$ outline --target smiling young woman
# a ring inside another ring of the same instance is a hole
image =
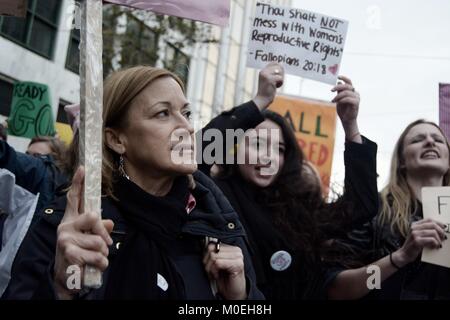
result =
[[[332,102],[336,102],[336,109],[346,135],[344,159],[346,169],[345,184],[345,194],[335,203],[325,203],[319,188],[302,174],[304,156],[292,128],[283,116],[267,109],[275,97],[277,88],[283,84],[284,67],[276,63],[269,63],[259,74],[258,91],[254,99],[219,115],[202,130],[219,130],[225,138],[227,130],[246,132],[232,143],[226,143],[219,163],[221,167],[219,174],[215,173],[214,179],[239,215],[248,235],[259,288],[269,300],[321,299],[326,296],[324,288],[328,285],[328,276],[323,264],[324,259],[335,259],[330,253],[333,249],[329,240],[363,222],[370,221],[378,210],[376,179],[376,144],[360,135],[357,120],[359,108],[359,94],[354,90],[351,80],[345,77],[331,90],[337,93]],[[205,174],[211,174],[211,164],[203,162],[198,166]],[[203,142],[202,147],[206,149],[208,144]]]
[[[345,242],[350,243],[359,254],[361,264],[377,265],[380,269],[381,290],[373,290],[369,297],[381,299],[450,299],[450,271],[446,268],[421,262],[420,258],[423,247],[438,251],[442,246],[442,242],[447,240],[446,225],[441,222],[423,218],[421,198],[421,187],[436,186],[448,186],[450,182],[449,176],[450,172],[449,143],[442,131],[435,123],[423,120],[417,120],[407,126],[397,141],[391,163],[390,177],[387,185],[380,194],[381,209],[378,215],[361,229],[354,230]],[[363,297],[369,293],[367,266],[339,271],[328,292],[329,298],[342,299],[355,299]]]

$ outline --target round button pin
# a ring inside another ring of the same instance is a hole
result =
[[[291,264],[292,260],[292,257],[287,251],[281,250],[276,252],[271,256],[270,263],[272,268],[276,271],[283,271],[287,269]]]

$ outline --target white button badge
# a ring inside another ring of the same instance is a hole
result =
[[[285,270],[291,265],[292,259],[291,255],[286,251],[282,250],[276,252],[271,256],[270,263],[272,268],[277,271],[283,271]]]
[[[164,277],[158,273],[157,274],[157,283],[158,287],[159,287],[164,291],[166,291],[168,288],[168,283]]]

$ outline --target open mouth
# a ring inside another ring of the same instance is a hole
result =
[[[255,165],[255,169],[259,171],[263,170],[264,169],[270,168],[271,166],[270,162],[269,164],[259,165]]]
[[[426,159],[439,159],[440,157],[439,153],[435,150],[426,150],[421,154],[421,158]]]
[[[258,176],[266,178],[268,178],[272,176],[276,173],[274,168],[270,165],[272,164],[269,164],[265,165],[258,165],[254,167],[258,175]]]

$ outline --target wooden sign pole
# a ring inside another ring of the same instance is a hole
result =
[[[80,163],[85,166],[84,199],[84,212],[93,212],[101,214],[101,177],[102,155],[102,125],[103,91],[102,40],[102,0],[81,0],[81,7],[80,76]],[[87,265],[84,271],[84,287],[97,288],[102,285],[102,275],[100,271]]]

